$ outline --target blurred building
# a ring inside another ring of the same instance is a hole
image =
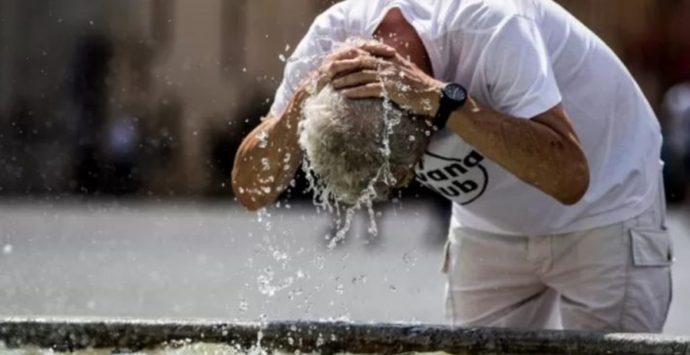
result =
[[[173,194],[228,193],[230,163],[238,142],[267,110],[274,90],[280,82],[284,59],[289,55],[316,15],[333,1],[322,0],[104,0],[96,2],[85,0],[0,0],[0,193],[56,192]],[[658,74],[663,63],[655,63],[653,55],[638,52],[643,46],[682,47],[688,36],[676,32],[689,22],[690,13],[673,22],[671,15],[688,0],[561,0],[562,4],[604,38],[628,63],[653,103],[658,103],[673,74]],[[660,26],[674,22],[676,30],[659,30]]]
[[[131,156],[133,171],[122,178],[146,175],[140,188],[158,194],[201,192],[223,183],[210,177],[230,168],[219,169],[211,159],[215,148],[216,156],[231,155],[231,144],[256,123],[260,111],[268,106],[272,92],[279,81],[283,56],[287,56],[323,4],[308,0],[266,0],[252,1],[113,0],[94,2],[83,0],[0,0],[0,157],[0,191],[31,192],[79,191],[83,179],[92,179],[85,185],[112,184],[114,180],[104,177],[114,168],[91,166],[110,159],[122,159],[132,142],[136,142],[136,153]],[[85,153],[78,153],[80,145],[94,146]],[[81,166],[84,173],[75,172],[74,165]]]

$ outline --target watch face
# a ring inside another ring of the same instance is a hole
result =
[[[448,84],[444,89],[444,92],[446,96],[450,99],[454,101],[460,102],[464,102],[466,100],[467,96],[466,90],[460,85],[451,83],[452,84]]]

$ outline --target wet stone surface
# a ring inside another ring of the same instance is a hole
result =
[[[0,316],[32,316],[127,317],[151,319],[176,319],[199,318],[229,321],[320,320],[327,319],[382,322],[443,323],[444,277],[440,274],[443,232],[434,229],[435,220],[429,216],[430,206],[418,203],[385,210],[379,220],[379,238],[367,239],[368,216],[358,216],[345,243],[330,251],[324,236],[331,231],[328,214],[317,214],[313,207],[295,205],[267,211],[259,222],[256,213],[246,212],[232,204],[199,204],[175,201],[151,202],[47,202],[4,201],[0,208]],[[684,271],[690,268],[690,210],[672,209],[669,214],[669,227],[674,240],[676,262],[674,276],[675,295],[665,333],[677,335],[689,334],[690,278]]]

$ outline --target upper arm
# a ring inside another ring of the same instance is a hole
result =
[[[518,16],[508,19],[493,36],[483,55],[485,80],[490,88],[490,98],[496,110],[512,117],[529,119],[548,128],[559,136],[558,140],[566,149],[561,150],[567,160],[586,163],[586,159],[582,150],[579,139],[567,113],[561,103],[562,98],[553,69],[551,60],[537,23],[525,17]]]
[[[558,105],[561,101],[561,94],[557,84],[549,54],[537,24],[533,20],[519,16],[515,16],[507,20],[492,36],[482,55],[483,75],[489,90],[490,99],[494,109],[514,117],[525,118],[532,118],[548,111]]]

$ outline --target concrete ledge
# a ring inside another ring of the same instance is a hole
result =
[[[58,350],[72,350],[86,348],[114,348],[124,351],[151,348],[167,342],[184,341],[233,344],[247,349],[260,343],[263,348],[307,352],[316,351],[326,354],[338,352],[390,354],[408,352],[429,352],[442,351],[455,354],[671,354],[690,355],[690,337],[675,337],[640,334],[611,334],[565,331],[524,331],[483,328],[470,329],[441,326],[389,324],[358,324],[338,322],[277,322],[264,325],[202,321],[154,321],[134,320],[34,319],[10,318],[0,320],[0,339],[9,347],[36,346]]]

